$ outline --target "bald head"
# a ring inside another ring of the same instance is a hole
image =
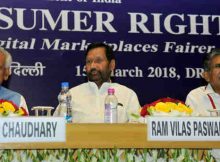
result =
[[[0,47],[0,54],[3,55],[4,55],[5,59],[5,68],[9,68],[12,62],[12,58],[10,53],[4,49],[5,48]]]
[[[12,58],[9,52],[8,52],[2,48],[0,46],[0,84],[4,83],[2,82],[8,80],[8,78],[10,74],[10,66],[12,62]]]

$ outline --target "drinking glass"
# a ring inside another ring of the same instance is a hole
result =
[[[55,109],[53,108],[55,107],[47,106],[33,106],[35,107],[31,107],[33,108],[30,110],[35,111],[35,116],[51,116],[51,110]]]
[[[211,109],[207,111],[211,112],[210,113],[210,116],[214,116],[212,117],[216,116],[220,116],[220,109]]]

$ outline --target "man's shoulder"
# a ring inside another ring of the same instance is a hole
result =
[[[124,85],[118,83],[114,83],[114,87],[118,89],[120,89],[120,91],[130,93],[135,93],[134,90],[133,90],[130,88]]]
[[[23,96],[19,93],[4,87],[1,87],[1,93],[6,94],[10,96],[15,96],[19,97]]]
[[[206,86],[201,86],[199,87],[198,87],[194,89],[192,89],[188,94],[188,95],[199,94],[197,95],[202,94],[203,94],[204,90],[205,92]]]
[[[80,91],[84,89],[87,89],[89,85],[88,86],[88,81],[87,83],[83,83],[71,88],[70,91],[74,91],[72,92],[76,91]]]
[[[6,100],[11,101],[18,106],[20,105],[22,99],[24,99],[22,95],[17,92],[14,91],[6,88],[5,87],[1,87],[0,94],[0,99],[2,99]]]

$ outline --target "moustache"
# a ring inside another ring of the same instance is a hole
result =
[[[102,73],[98,70],[96,69],[92,69],[89,71],[89,75],[92,75],[93,72],[96,72],[100,74]]]

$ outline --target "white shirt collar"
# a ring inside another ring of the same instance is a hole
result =
[[[205,93],[208,94],[215,94],[215,92],[212,87],[211,84],[208,84],[205,88]]]
[[[99,89],[95,82],[88,81],[89,86],[91,89],[96,91],[97,92],[103,93],[107,93],[107,89],[113,86],[114,83],[108,82],[104,82]]]

